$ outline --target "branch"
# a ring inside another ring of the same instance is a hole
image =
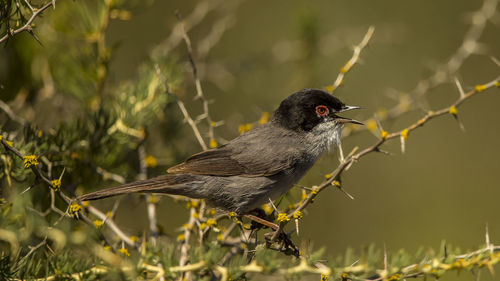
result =
[[[32,24],[36,17],[38,16],[51,6],[55,7],[56,0],[51,0],[39,9],[33,8],[27,1],[28,5],[28,6],[31,11],[32,15],[31,16],[25,24],[21,27],[15,30],[8,30],[6,34],[1,38],[0,39],[0,43],[1,43],[11,37],[22,32],[26,31],[29,33],[40,43],[40,42],[37,37],[33,34]]]

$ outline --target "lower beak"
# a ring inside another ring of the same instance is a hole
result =
[[[359,125],[363,125],[365,124],[361,122],[353,119],[342,117],[339,116],[336,120],[338,122],[343,124],[344,123],[351,123]]]

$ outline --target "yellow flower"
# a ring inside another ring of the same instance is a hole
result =
[[[214,219],[208,219],[206,223],[208,226],[215,226],[217,223],[218,222]]]
[[[263,207],[262,208],[267,215],[271,214],[271,212],[272,214],[274,210],[269,204],[265,204],[261,206]]]
[[[13,147],[13,142],[11,141],[5,141],[5,142],[9,147]]]
[[[217,240],[222,241],[224,240],[224,235],[222,234],[218,234],[217,236]]]
[[[303,213],[301,211],[297,211],[293,213],[293,217],[296,219],[301,219],[303,217]]]
[[[408,129],[404,129],[401,133],[401,137],[402,136],[404,140],[407,140],[409,134],[409,130]]]
[[[39,164],[37,157],[34,155],[27,155],[23,157],[24,161],[24,164],[26,168],[28,168],[33,165],[35,165],[35,166]]]
[[[236,213],[234,212],[229,212],[228,215],[230,217],[235,217],[236,215]]]
[[[186,203],[186,208],[190,209],[193,208],[197,208],[199,206],[199,202],[196,200],[191,200]]]
[[[325,177],[327,179],[329,179],[333,176],[330,174],[326,174]]]
[[[37,132],[37,136],[40,138],[42,138],[44,133],[42,132],[44,131],[40,130]]]
[[[278,222],[283,222],[290,221],[290,219],[287,215],[286,213],[279,213],[277,219]]]
[[[318,194],[319,192],[319,188],[316,186],[315,185],[312,189],[311,193],[314,194]]]
[[[82,210],[82,206],[78,205],[80,204],[72,203],[74,204],[71,204],[69,208],[69,212],[73,215]]]
[[[301,196],[301,200],[303,200],[307,199],[307,195],[308,196],[305,190],[303,190]]]
[[[381,133],[381,138],[384,140],[386,140],[389,134],[387,131],[383,130],[381,130],[381,131],[380,135]]]
[[[251,130],[253,126],[252,124],[248,123],[240,125],[239,124],[238,130],[240,134],[242,134]]]
[[[214,138],[210,139],[210,143],[209,144],[210,148],[216,148],[218,146],[218,142],[214,139],[212,139]]]
[[[327,92],[332,93],[335,89],[333,85],[330,85],[326,86],[326,88]]]
[[[158,203],[159,200],[157,196],[153,194],[153,195],[150,196],[149,199],[148,203],[154,204]]]
[[[202,230],[208,227],[207,223],[201,223],[200,226],[201,231]]]
[[[268,112],[263,112],[259,121],[259,124],[263,125],[264,124],[268,122],[270,115]]]
[[[120,250],[119,248],[119,252],[123,255],[129,257],[130,255],[129,251],[125,248],[121,248]]]
[[[457,109],[454,105],[450,107],[449,112],[449,113],[453,115],[457,115],[458,114],[458,110]]]
[[[208,214],[212,216],[214,216],[216,214],[216,210],[212,208],[210,210],[209,208]]]
[[[378,126],[376,121],[373,119],[371,119],[366,122],[366,126],[370,131],[374,131],[376,130]]]
[[[400,274],[395,274],[391,276],[388,280],[389,281],[396,281],[401,279],[402,277],[402,275]]]
[[[83,201],[82,204],[83,207],[88,207],[89,206],[89,202],[87,201]]]
[[[133,242],[138,242],[139,241],[139,237],[134,235],[132,236],[130,236],[130,240]]]
[[[475,88],[476,91],[479,92],[484,91],[486,89],[486,85],[476,85]]]
[[[112,211],[108,211],[107,213],[106,211],[106,216],[111,218],[112,216],[113,218],[113,212]]]
[[[247,230],[250,230],[251,228],[251,224],[250,224],[246,223],[248,224],[243,224],[242,227]]]
[[[341,184],[338,180],[334,180],[332,183],[333,186],[340,187],[341,185]]]
[[[112,248],[108,245],[107,245],[103,247],[104,249],[104,250],[108,251]]]
[[[101,220],[94,220],[93,223],[96,228],[101,228],[103,224],[103,221]]]
[[[0,141],[4,138],[2,137],[4,136],[0,135]]]
[[[185,241],[185,235],[183,234],[181,234],[177,236],[177,241],[181,242]]]
[[[330,277],[326,274],[321,274],[321,281],[327,281],[329,278]]]
[[[55,179],[51,181],[51,187],[54,191],[58,191],[60,189],[61,185],[61,180],[59,179]]]
[[[151,155],[147,155],[145,158],[145,162],[147,167],[153,168],[157,166],[157,159],[153,156]]]

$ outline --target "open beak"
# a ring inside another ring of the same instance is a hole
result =
[[[362,122],[352,119],[339,116],[338,115],[336,121],[340,123],[351,123],[360,125],[364,125]],[[342,112],[357,109],[362,109],[362,107],[358,106],[349,106],[345,105],[339,112]]]

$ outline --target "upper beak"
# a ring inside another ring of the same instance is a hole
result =
[[[350,106],[346,105],[338,112],[342,112],[356,109],[363,109],[363,107],[359,106]]]
[[[360,125],[364,125],[362,122],[352,119],[338,116],[337,121],[341,123],[351,123]],[[349,106],[345,105],[339,112],[342,112],[357,109],[362,109],[362,107],[358,106]]]

